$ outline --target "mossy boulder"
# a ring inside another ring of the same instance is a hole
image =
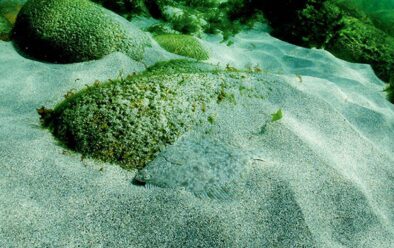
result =
[[[141,168],[154,158],[157,153],[167,145],[173,143],[184,133],[197,124],[209,123],[209,115],[222,100],[221,96],[226,95],[225,73],[202,71],[203,66],[197,66],[195,71],[191,70],[195,63],[190,66],[185,73],[174,72],[169,74],[163,63],[157,67],[142,74],[93,85],[82,91],[70,96],[52,110],[39,109],[44,124],[51,129],[54,135],[72,149],[90,157],[119,164],[125,169]],[[188,63],[179,61],[175,63]],[[172,67],[174,63],[167,64]],[[205,67],[208,71],[210,67]]]
[[[77,62],[98,59],[113,52],[122,52],[136,60],[142,60],[144,49],[148,44],[148,38],[144,33],[130,25],[125,26],[123,23],[116,19],[114,15],[100,6],[87,0],[29,0],[22,8],[17,18],[13,33],[13,37],[18,48],[29,56],[42,60],[62,63]]]
[[[4,17],[0,15],[0,40],[8,41],[10,39],[10,35],[11,33],[12,27],[8,20]]]
[[[209,59],[209,53],[200,42],[194,37],[189,35],[173,34],[165,34],[161,35],[155,36],[155,40],[166,50],[172,53],[187,57],[193,58],[199,60],[205,60]]]
[[[281,0],[281,2],[296,5],[287,10],[291,12],[284,15],[280,12],[280,8],[277,4],[269,5],[267,0],[263,10],[273,28],[273,35],[287,41],[301,46],[323,48],[329,51],[338,57],[351,62],[364,63],[370,64],[379,78],[386,82],[394,81],[394,37],[374,24],[378,21],[373,19],[350,1],[338,0],[304,0],[297,2],[289,0]]]

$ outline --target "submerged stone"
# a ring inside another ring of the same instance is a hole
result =
[[[155,40],[159,43],[161,47],[170,52],[183,56],[193,58],[199,60],[205,60],[209,59],[209,54],[208,52],[201,43],[201,42],[194,37],[189,35],[173,34],[165,34],[161,35],[155,36]]]
[[[125,169],[141,168],[154,158],[157,153],[166,146],[176,141],[180,136],[199,123],[209,123],[209,117],[219,103],[224,101],[220,97],[226,95],[226,73],[210,72],[190,73],[160,73],[161,69],[154,69],[149,72],[100,84],[96,84],[80,92],[70,96],[52,110],[41,109],[39,112],[45,125],[53,131],[54,135],[72,149],[88,156],[106,161],[118,163]]]
[[[282,0],[277,4],[264,4],[261,6],[273,29],[273,35],[294,44],[310,47],[324,48],[340,58],[351,62],[371,64],[377,76],[384,81],[389,82],[394,80],[394,37],[390,35],[389,29],[381,23],[377,23],[380,19],[366,13],[351,1],[335,0],[304,0],[300,1],[296,4],[288,0]],[[282,8],[285,4],[293,7],[288,9],[288,13],[283,15]],[[394,102],[394,98],[390,99]]]
[[[148,44],[148,38],[144,33],[130,24],[126,26],[116,19],[114,15],[98,5],[86,0],[30,0],[23,7],[18,16],[15,26],[13,34],[15,42],[20,50],[27,55],[41,60],[64,63],[85,61],[100,58],[113,52],[122,52],[136,60],[142,60],[144,49]]]

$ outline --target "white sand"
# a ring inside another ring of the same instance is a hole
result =
[[[237,105],[225,104],[217,113],[217,119],[214,125],[199,127],[186,134],[162,153],[138,175],[145,178],[148,183],[145,187],[131,184],[136,172],[123,171],[117,166],[86,159],[81,161],[80,155],[67,151],[59,145],[48,131],[40,127],[36,109],[42,106],[53,107],[69,89],[81,89],[84,85],[116,76],[121,70],[124,74],[143,70],[144,66],[119,53],[108,56],[102,60],[70,65],[51,65],[28,60],[16,53],[10,43],[0,42],[0,247],[345,247],[392,247],[394,237],[394,106],[384,99],[383,83],[377,79],[369,66],[349,63],[337,59],[325,51],[299,48],[277,40],[258,30],[238,34],[232,47],[214,41],[214,36],[207,39],[213,57],[210,62],[242,68],[258,66],[264,70],[264,74],[243,78],[243,86],[264,99],[242,96],[234,87]],[[284,117],[279,121],[270,124],[271,113],[283,108]],[[151,64],[157,57],[164,58],[148,52],[146,63]]]

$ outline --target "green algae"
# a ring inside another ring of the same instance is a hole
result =
[[[172,53],[187,57],[193,58],[199,60],[205,60],[209,59],[209,53],[197,39],[192,36],[188,35],[174,34],[167,34],[155,36],[155,40],[166,50]]]
[[[124,53],[136,60],[142,60],[144,49],[148,44],[148,39],[144,33],[135,28],[127,27],[133,30],[133,35],[130,35],[122,25],[111,16],[101,7],[87,0],[30,0],[23,7],[19,14],[15,25],[13,34],[15,42],[20,50],[30,56],[41,60],[64,63],[85,61],[99,58],[116,51]]]
[[[394,82],[391,82],[384,91],[387,93],[387,98],[393,102],[394,102]]]
[[[394,37],[388,36],[382,31],[370,25],[365,25],[357,19],[351,17],[343,18],[344,26],[339,32],[337,36],[333,40],[327,47],[328,50],[332,52],[337,56],[348,61],[371,64],[374,69],[377,76],[387,82],[389,81],[390,77],[394,76],[394,71],[393,67],[394,63]]]
[[[272,118],[271,117],[271,122],[275,122],[283,118],[283,113],[282,109],[280,109],[275,112],[276,113],[271,114]]]
[[[174,60],[159,62],[152,66],[147,69],[147,72],[151,73],[162,74],[186,73],[193,73],[220,72],[220,68],[217,66],[197,61],[193,60],[181,59],[176,59]]]
[[[4,17],[0,15],[0,40],[8,41],[10,39],[10,35],[12,28],[11,23]]]
[[[95,0],[103,5],[128,18],[138,15],[143,15],[162,20],[163,24],[155,24],[149,30],[155,34],[161,34],[178,33],[195,35],[199,35],[203,33],[221,33],[225,40],[231,35],[238,33],[242,28],[252,26],[257,21],[261,21],[262,17],[259,10],[255,8],[249,1],[241,0],[230,0],[226,1],[214,0],[203,0],[199,1],[181,0],[159,0],[155,1],[147,0],[129,1],[123,0],[117,1]],[[136,7],[131,6],[134,1]],[[126,4],[130,7],[125,8]]]
[[[174,61],[166,64],[162,63],[143,73],[102,83],[97,83],[77,93],[69,94],[65,100],[50,110],[44,108],[39,110],[43,124],[51,130],[55,136],[67,146],[85,156],[116,163],[126,169],[142,168],[150,161],[166,146],[173,143],[183,134],[196,125],[214,122],[215,109],[218,104],[224,104],[226,99],[218,102],[219,97],[231,85],[224,83],[230,72],[207,71],[203,72],[201,64],[196,66],[195,72],[167,72],[164,67],[174,67],[174,64],[183,64],[185,69],[187,61]],[[191,62],[188,71],[192,67],[195,62]],[[234,96],[229,98],[229,103],[234,97]],[[204,70],[210,70],[207,66]]]
[[[387,83],[394,77],[394,37],[384,30],[380,29],[378,25],[375,26],[376,20],[372,18],[366,13],[352,2],[340,0],[306,0],[295,2],[287,0],[281,0],[280,3],[269,5],[268,3],[262,7],[265,14],[274,30],[272,34],[282,39],[301,46],[323,48],[331,52],[336,56],[342,59],[352,62],[371,64],[377,76]],[[287,10],[284,14],[280,9],[284,6],[288,6]],[[390,97],[390,100],[394,102],[394,98]]]
[[[15,0],[4,0],[0,1],[0,15],[1,15],[7,19],[11,24],[12,25],[14,25],[18,14],[23,5],[23,1]]]

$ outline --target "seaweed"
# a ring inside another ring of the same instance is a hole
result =
[[[272,117],[271,122],[275,122],[283,118],[283,114],[282,109],[280,109],[275,112],[276,113],[271,114]]]

